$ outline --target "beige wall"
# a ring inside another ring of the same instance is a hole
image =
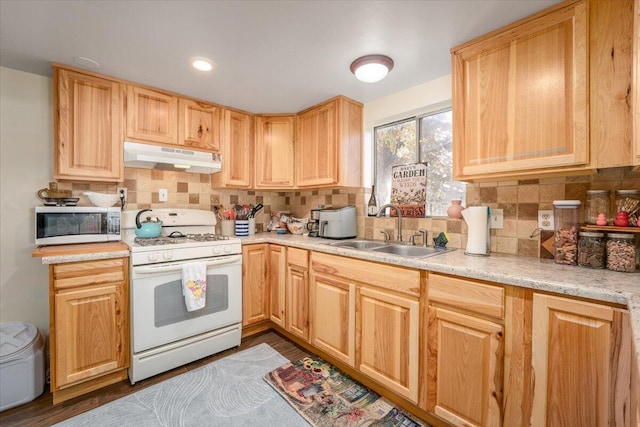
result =
[[[48,297],[48,269],[31,256],[34,246],[34,207],[40,205],[36,190],[46,187],[52,176],[52,158],[53,136],[51,79],[6,68],[0,66],[0,322],[19,320],[30,322],[37,326],[44,334],[48,334],[49,324]]]

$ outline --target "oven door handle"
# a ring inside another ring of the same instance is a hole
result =
[[[181,271],[183,265],[189,262],[182,263],[161,264],[150,266],[137,266],[133,267],[134,273],[144,274],[163,273],[177,271]],[[221,257],[214,259],[206,260],[206,267],[215,266],[219,266],[233,264],[237,264],[242,259],[241,255],[237,255],[233,256]]]

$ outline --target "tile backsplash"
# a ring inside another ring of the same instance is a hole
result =
[[[365,206],[371,189],[353,188],[281,191],[261,191],[211,188],[210,175],[134,168],[125,168],[125,181],[120,185],[84,183],[59,183],[60,189],[72,189],[74,197],[81,197],[79,205],[91,205],[81,193],[85,191],[115,193],[118,186],[126,187],[128,191],[127,209],[170,207],[202,209],[211,209],[213,205],[253,204],[262,203],[265,207],[256,217],[256,226],[259,232],[265,230],[273,212],[287,210],[297,217],[308,217],[310,209],[323,205],[343,206],[356,204],[358,236],[373,239],[383,239],[382,230],[387,231],[395,239],[397,219],[366,217]],[[575,199],[585,203],[587,190],[594,189],[611,190],[612,200],[616,189],[640,189],[640,174],[629,167],[605,169],[586,175],[472,184],[467,185],[466,206],[485,205],[504,210],[504,228],[491,231],[491,252],[539,257],[540,234],[537,230],[537,210],[542,209],[551,209],[553,200]],[[449,247],[462,248],[466,247],[467,227],[463,220],[435,217],[431,218],[403,218],[403,237],[405,241],[420,228],[429,230],[428,241],[432,245],[432,238],[443,231],[449,235]],[[168,189],[168,202],[158,202],[158,191],[161,187]]]

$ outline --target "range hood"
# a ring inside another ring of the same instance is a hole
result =
[[[213,153],[173,147],[160,146],[126,141],[124,143],[124,166],[151,169],[157,169],[179,171],[206,174],[211,174],[221,171],[221,155]]]

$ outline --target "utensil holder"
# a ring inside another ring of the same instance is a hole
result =
[[[235,235],[238,236],[248,236],[249,234],[249,220],[236,220],[235,223]]]
[[[249,218],[248,221],[248,234],[250,235],[254,235],[256,231],[256,227],[255,218]]]
[[[220,220],[220,226],[221,234],[225,236],[233,236],[234,234],[234,220]]]

